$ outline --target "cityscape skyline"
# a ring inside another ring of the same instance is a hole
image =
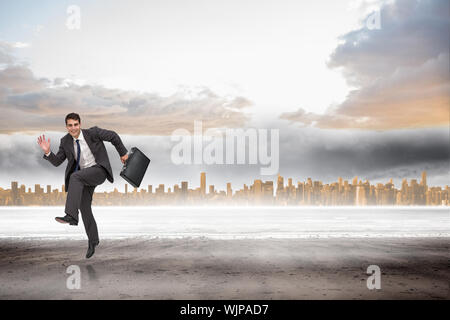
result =
[[[397,190],[391,178],[386,184],[378,183],[372,186],[368,180],[358,180],[358,175],[350,181],[339,177],[336,182],[325,184],[321,181],[313,181],[311,177],[294,185],[292,177],[287,179],[287,184],[282,176],[278,174],[277,181],[255,179],[251,185],[244,184],[242,188],[233,190],[231,182],[226,182],[227,190],[217,190],[214,184],[207,186],[206,172],[201,172],[199,187],[189,188],[189,181],[183,181],[170,187],[160,183],[156,188],[149,184],[146,188],[133,188],[126,183],[122,193],[117,187],[111,192],[96,192],[93,201],[93,205],[184,205],[207,204],[236,205],[297,205],[328,206],[351,205],[362,206],[373,205],[377,206],[390,205],[409,205],[448,206],[450,197],[449,186],[428,186],[426,171],[422,171],[420,183],[415,179],[403,179],[401,188]],[[47,185],[45,191],[40,184],[35,184],[33,192],[23,184],[19,187],[18,181],[11,181],[11,189],[0,188],[0,206],[55,205],[63,205],[65,201],[64,185],[59,189],[53,189],[51,185]]]
[[[204,14],[204,2],[178,5],[191,8],[191,16],[173,12],[172,7],[157,3],[100,1],[102,5],[85,2],[80,7],[83,17],[81,30],[67,29],[67,4],[60,2],[45,6],[27,4],[28,11],[18,2],[1,3],[3,17],[0,21],[0,85],[2,113],[0,131],[0,186],[7,190],[11,180],[32,186],[43,182],[59,188],[65,168],[55,168],[43,158],[35,137],[44,134],[52,140],[52,151],[57,151],[58,142],[66,131],[64,118],[70,111],[80,114],[83,128],[98,126],[118,133],[126,147],[137,147],[152,160],[143,185],[163,183],[173,185],[183,180],[197,181],[198,172],[207,170],[210,183],[226,191],[225,178],[235,185],[251,184],[254,179],[277,179],[276,175],[265,177],[257,174],[261,167],[250,163],[233,165],[177,164],[170,160],[174,146],[171,135],[178,128],[192,132],[194,121],[201,120],[205,131],[212,128],[279,130],[279,173],[285,176],[317,179],[331,184],[339,174],[350,179],[357,174],[375,183],[384,183],[392,178],[399,187],[403,178],[418,176],[427,169],[429,184],[444,186],[450,181],[449,160],[449,90],[448,1],[386,1],[367,11],[363,1],[342,1],[322,0],[311,2],[297,1],[269,2],[258,10],[235,1],[208,3],[208,14]],[[112,145],[105,143],[113,172],[120,172],[122,165]],[[374,8],[380,13],[380,29],[369,29],[365,21],[372,16]],[[95,190],[112,192],[115,187],[122,189],[119,178],[116,184],[104,183]],[[271,77],[260,77],[260,68],[266,68]],[[114,34],[118,37],[104,38],[104,34]],[[180,29],[174,21],[184,26]]]

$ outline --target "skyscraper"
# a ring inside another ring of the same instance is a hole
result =
[[[11,189],[12,193],[11,198],[12,196],[12,201],[13,205],[17,205],[19,201],[18,183],[17,181],[12,181],[11,184]]]
[[[279,174],[278,173],[277,184],[277,194],[278,194],[283,191],[284,187],[284,181],[283,177]]]
[[[232,196],[232,192],[231,183],[227,183],[227,197],[231,198]]]
[[[206,194],[206,174],[205,172],[201,172],[200,186],[201,194],[204,195]]]
[[[426,171],[423,171],[422,174],[422,179],[420,184],[424,187],[427,187],[427,182]]]

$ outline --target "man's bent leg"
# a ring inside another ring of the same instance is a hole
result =
[[[82,193],[84,186],[83,182],[78,177],[78,172],[82,172],[80,171],[74,173],[70,176],[68,192],[66,198],[65,209],[65,213],[72,217],[78,221],[78,209],[80,205]]]
[[[97,225],[93,215],[91,206],[93,194],[94,192],[95,186],[85,186],[83,190],[80,210],[88,239],[91,242],[98,242],[99,240]]]
[[[98,165],[83,169],[75,172],[71,174],[69,181],[69,186],[66,200],[65,209],[65,213],[69,215],[78,221],[78,210],[81,206],[83,190],[85,186],[94,186],[98,185],[102,183],[106,180],[106,171]]]

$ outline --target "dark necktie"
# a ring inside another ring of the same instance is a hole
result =
[[[77,158],[75,171],[79,170],[80,158],[81,149],[80,148],[79,139],[76,139],[77,147]]]

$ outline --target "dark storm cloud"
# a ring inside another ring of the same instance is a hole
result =
[[[331,108],[324,114],[309,113],[302,110],[282,114],[281,118],[308,126],[343,129],[349,128],[372,129],[416,128],[448,125],[450,100],[449,45],[450,19],[449,10],[450,2],[446,0],[397,0],[380,7],[380,29],[369,30],[366,26],[348,33],[341,37],[342,42],[330,56],[329,67],[341,69],[348,83],[357,88],[349,93],[345,101],[336,107]]]
[[[420,179],[420,175],[423,170],[427,170],[429,184],[443,186],[450,181],[450,171],[449,128],[403,130],[380,132],[328,130],[312,128],[291,128],[281,125],[267,125],[267,128],[280,129],[280,166],[279,173],[286,178],[292,177],[294,182],[305,181],[308,177],[328,183],[336,181],[339,176],[350,180],[355,176],[375,182],[386,182],[392,177],[398,187],[402,179]],[[256,179],[276,181],[277,175],[269,176],[260,175],[261,165],[204,165],[175,165],[171,159],[171,150],[176,143],[171,141],[170,137],[121,135],[122,140],[128,149],[135,145],[152,159],[142,186],[165,184],[167,188],[184,181],[188,181],[191,188],[199,187],[199,174],[204,170],[207,174],[207,185],[214,184],[218,189],[225,190],[227,182],[231,182],[233,189],[242,188],[244,184],[250,185]],[[32,186],[36,183],[44,185],[49,184],[59,187],[63,184],[63,176],[66,163],[56,168],[42,158],[42,152],[36,142],[37,136],[17,134],[0,136],[0,186],[7,188],[12,180]],[[111,190],[116,187],[122,190],[125,182],[119,175],[121,164],[118,153],[110,143],[105,142],[113,169],[115,180],[114,184],[106,183],[97,190]],[[50,132],[45,136],[50,137],[53,152],[57,151],[60,139],[65,133]]]
[[[371,180],[385,180],[391,177],[396,179],[411,178],[419,178],[421,171],[426,170],[435,182],[441,184],[448,184],[450,169],[449,128],[399,130],[382,132],[363,132],[355,130],[345,132],[338,130],[322,130],[311,128],[305,128],[297,132],[292,131],[283,136],[280,147],[280,153],[284,155],[280,161],[280,166],[284,172],[303,178],[310,176],[325,181],[335,181],[339,175],[349,180],[353,176]]]

